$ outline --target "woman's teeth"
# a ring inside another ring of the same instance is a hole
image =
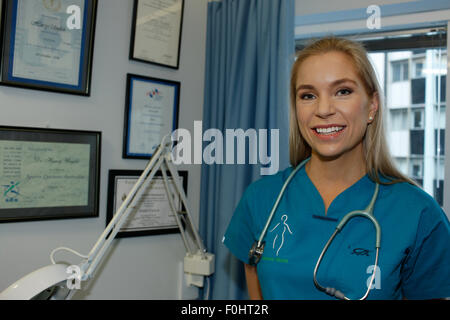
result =
[[[332,134],[340,131],[344,129],[344,127],[331,127],[327,128],[315,128],[316,132],[320,134]]]

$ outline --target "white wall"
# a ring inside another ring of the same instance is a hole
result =
[[[106,212],[107,176],[109,169],[143,169],[146,161],[122,159],[122,147],[126,77],[127,72],[181,82],[181,92],[179,126],[193,132],[193,121],[202,119],[204,80],[207,4],[207,0],[185,1],[180,67],[179,71],[128,60],[133,0],[99,0],[95,41],[91,98],[6,87],[0,87],[0,125],[60,128],[102,131],[102,138],[100,204],[99,218],[41,221],[0,224],[0,291],[21,277],[38,268],[50,264],[49,254],[55,247],[68,246],[82,253],[87,254],[105,227]],[[77,293],[75,299],[163,299],[196,298],[197,289],[182,287],[180,265],[184,256],[184,249],[179,234],[172,235],[150,236],[116,240],[112,249],[97,272],[96,277],[82,292]],[[194,220],[198,221],[200,180],[200,166],[180,167],[189,171],[188,197],[192,211],[196,214]],[[81,259],[62,252],[57,258],[73,263],[79,263]]]

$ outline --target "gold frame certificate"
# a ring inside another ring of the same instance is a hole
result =
[[[73,131],[29,128],[0,127],[0,222],[10,221],[94,216],[98,214],[99,159],[100,133],[96,132]]]
[[[42,90],[55,91],[83,95],[89,95],[96,5],[97,0],[5,0],[5,7],[6,17],[3,38],[2,67],[1,84]]]
[[[132,31],[130,49],[130,59],[164,66],[171,68],[178,69],[180,52],[182,27],[184,6],[184,0],[135,0],[134,5]]]

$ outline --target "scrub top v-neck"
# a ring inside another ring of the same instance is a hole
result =
[[[450,247],[450,227],[447,217],[433,199],[420,189],[407,183],[399,183],[391,185],[381,185],[373,212],[381,227],[381,247],[376,278],[368,299],[424,299],[450,296]],[[366,175],[336,197],[330,205],[326,213],[323,199],[302,167],[292,180],[283,197],[267,231],[264,253],[256,268],[264,299],[334,299],[317,290],[313,282],[313,271],[322,249],[342,217],[351,211],[365,209],[371,200],[376,184]],[[341,234],[336,237],[321,264],[317,277],[321,284],[339,289],[350,298],[359,298],[364,294],[373,271],[375,248],[375,231],[372,224],[363,218],[355,218],[350,221]],[[248,251],[263,229],[278,194],[293,168],[289,168],[275,175],[264,177],[249,186],[236,209],[224,237],[224,243],[235,256],[244,263],[248,263]]]

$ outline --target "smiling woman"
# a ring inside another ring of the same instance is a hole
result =
[[[390,158],[383,131],[383,106],[376,76],[365,51],[359,44],[340,38],[325,38],[312,43],[299,54],[291,73],[290,146],[291,167],[273,176],[263,178],[249,186],[235,211],[224,238],[224,243],[237,258],[244,262],[250,297],[256,299],[327,299],[323,293],[342,299],[430,299],[450,296],[450,249],[446,244],[450,242],[450,224],[445,214],[435,201],[395,168]],[[346,224],[354,215],[358,218]]]
[[[365,173],[363,145],[363,139],[368,125],[372,121],[368,120],[375,115],[378,109],[378,101],[376,93],[368,96],[351,60],[348,56],[340,52],[328,52],[323,54],[308,57],[299,68],[297,78],[296,115],[302,137],[311,148],[312,158],[319,157],[326,161],[345,157],[346,161],[361,165],[357,174]]]
[[[316,96],[305,95],[304,90],[313,86],[304,82],[315,80],[328,90],[326,97],[323,90],[320,96],[321,106],[320,112],[324,112],[323,107],[327,106],[326,98],[333,97],[333,103],[329,104],[332,108],[336,106],[345,106],[346,111],[349,104],[361,106],[370,102],[370,106],[367,106],[360,124],[364,132],[362,142],[363,151],[369,176],[375,181],[380,182],[379,175],[386,176],[414,184],[412,180],[402,174],[395,168],[389,155],[384,132],[383,121],[383,109],[380,98],[380,91],[375,72],[367,57],[366,50],[359,44],[348,40],[330,37],[315,42],[300,52],[293,67],[291,77],[290,144],[290,157],[291,163],[294,167],[311,155],[311,147],[306,138],[301,134],[298,119],[299,105],[312,104],[308,99]],[[317,78],[329,69],[328,78]],[[356,102],[356,98],[368,100]],[[303,82],[298,82],[300,76]]]

